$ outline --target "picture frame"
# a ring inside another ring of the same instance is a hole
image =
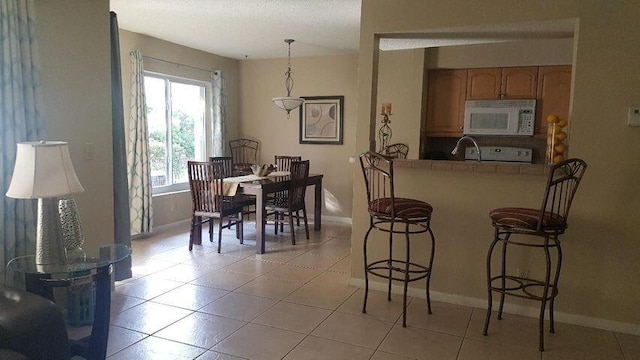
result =
[[[300,116],[299,127],[299,144],[312,144],[343,145],[343,134],[344,96],[303,96],[304,102],[301,107],[299,112]]]

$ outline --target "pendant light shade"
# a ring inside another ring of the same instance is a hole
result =
[[[300,98],[290,97],[277,97],[272,99],[273,103],[280,108],[288,112],[300,106],[301,106],[304,101],[304,100]]]
[[[285,86],[287,91],[287,97],[277,97],[272,99],[273,103],[280,108],[287,112],[287,118],[289,118],[291,111],[299,107],[303,104],[304,100],[301,98],[292,97],[291,93],[294,83],[292,76],[291,63],[291,44],[296,40],[290,39],[283,40],[288,44],[288,68],[286,72]]]

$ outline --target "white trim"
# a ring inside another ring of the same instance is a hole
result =
[[[633,335],[640,336],[640,324],[627,323],[585,316],[555,311],[554,314],[555,321],[569,324],[583,326]],[[438,292],[431,291],[430,294],[432,300],[448,303],[478,308],[486,311],[487,303],[487,299],[482,299]],[[511,304],[505,302],[504,309],[505,313],[520,315],[537,319],[539,315],[539,308],[530,307],[521,305]],[[414,288],[410,287],[407,292],[409,296],[426,299],[425,289]],[[369,280],[369,288],[373,290],[386,292],[388,284]],[[364,279],[357,279],[352,277],[349,281],[349,285],[361,288],[365,286]],[[392,293],[397,294],[402,294],[403,288],[395,284],[392,287]],[[494,309],[498,309],[499,303],[497,300],[493,305]]]
[[[174,222],[167,224],[156,226],[153,227],[153,232],[150,234],[147,235],[157,235],[166,231],[171,230],[175,228],[184,227],[186,226],[187,230],[189,229],[191,219],[189,218],[190,219],[185,219]]]

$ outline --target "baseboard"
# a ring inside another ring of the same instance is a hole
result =
[[[322,214],[321,218],[323,222],[330,222],[353,225],[352,224],[352,218],[346,217],[340,217],[323,215]],[[309,219],[313,220],[313,217],[309,217]]]
[[[556,321],[569,324],[601,329],[615,332],[640,336],[640,324],[627,323],[573,314],[555,311],[554,316]],[[468,297],[452,294],[430,291],[431,300],[453,304],[485,309],[487,306],[487,300],[478,298]],[[506,313],[525,316],[535,318],[539,318],[539,308],[524,306],[525,305],[510,304],[505,302],[504,311]],[[373,290],[387,292],[387,283],[369,281],[369,288]],[[410,296],[424,299],[426,297],[424,289],[419,289],[410,287],[407,292]],[[365,286],[363,279],[350,278],[349,285],[361,288]],[[397,294],[402,294],[403,288],[394,284],[392,287],[392,293]],[[494,310],[498,308],[499,302],[495,301],[493,305]]]
[[[153,227],[153,232],[147,235],[154,235],[179,227],[186,227],[187,232],[189,230],[190,224],[191,219],[185,219],[174,222]]]

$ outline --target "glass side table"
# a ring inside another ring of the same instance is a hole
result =
[[[73,356],[77,355],[89,359],[104,359],[106,355],[109,327],[111,299],[111,279],[112,265],[130,256],[131,252],[130,247],[120,244],[111,244],[100,247],[97,253],[89,253],[78,249],[71,254],[66,264],[36,265],[34,255],[17,257],[9,261],[7,265],[7,280],[8,284],[16,283],[8,276],[24,275],[24,285],[27,291],[43,296],[55,302],[54,288],[66,287],[71,289],[76,288],[84,288],[89,290],[69,295],[74,303],[72,307],[80,307],[80,311],[72,309],[75,314],[67,320],[78,325],[92,323],[91,334],[78,340],[71,340],[70,348]]]

